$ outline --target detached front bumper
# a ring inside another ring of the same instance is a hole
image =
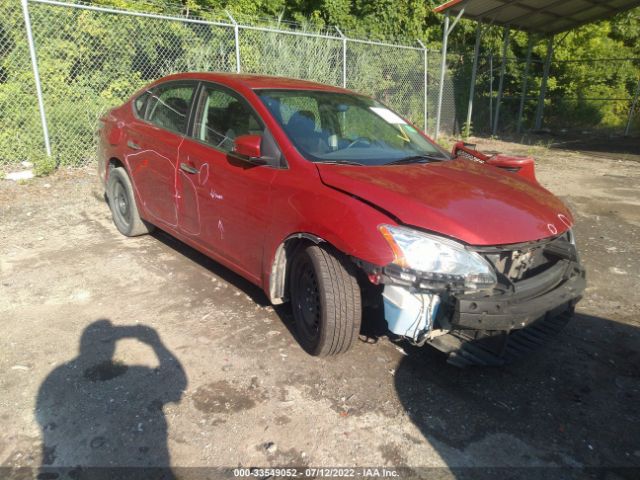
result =
[[[419,345],[426,343],[448,354],[448,362],[461,367],[473,365],[503,365],[527,354],[547,342],[564,327],[573,315],[575,305],[579,301],[586,286],[586,275],[576,256],[557,260],[553,265],[528,278],[502,285],[491,293],[483,292],[465,293],[442,289],[426,290],[420,287],[424,279],[414,272],[402,271],[394,266],[386,268],[384,272],[388,280],[383,294],[386,320],[391,331]],[[429,279],[433,287],[433,279]]]
[[[510,363],[527,355],[550,340],[563,329],[573,316],[576,303],[580,300],[586,285],[585,270],[577,261],[563,260],[538,275],[514,284],[514,291],[493,296],[469,295],[452,296],[453,312],[451,319],[451,330],[446,334],[431,339],[429,344],[449,355],[447,362],[460,367],[477,365],[486,366],[499,366]]]
[[[562,260],[540,274],[514,284],[513,291],[491,296],[475,294],[453,296],[454,308],[450,322],[454,329],[492,330],[509,331],[526,327],[537,320],[546,313],[566,305],[566,308],[572,308],[579,300],[586,286],[585,270],[578,262]]]

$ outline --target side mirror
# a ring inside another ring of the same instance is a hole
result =
[[[262,159],[261,149],[262,135],[242,135],[235,138],[234,140],[232,152],[237,156],[251,163],[262,165],[267,164],[266,160]]]

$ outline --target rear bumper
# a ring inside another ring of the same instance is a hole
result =
[[[585,270],[577,261],[562,260],[551,268],[534,277],[515,283],[515,291],[498,295],[484,296],[476,294],[454,296],[454,311],[450,322],[454,329],[491,330],[507,331],[524,328],[537,320],[548,312],[556,310],[564,306],[563,310],[573,307],[579,300],[586,286]]]

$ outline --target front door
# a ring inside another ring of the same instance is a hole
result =
[[[272,165],[255,166],[232,155],[233,140],[238,136],[248,134],[265,135],[263,123],[243,97],[228,88],[213,84],[204,83],[199,93],[191,138],[186,138],[180,151],[178,175],[179,215],[179,224],[181,232],[223,257],[248,276],[259,281],[261,272],[264,236],[270,220],[270,186],[277,170]]]

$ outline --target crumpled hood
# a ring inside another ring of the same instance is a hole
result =
[[[458,239],[471,245],[497,245],[517,243],[537,240],[565,232],[574,222],[569,210],[558,198],[539,185],[497,168],[462,159],[435,163],[368,167],[316,164],[324,184],[365,200],[388,212],[404,224],[435,232]]]

